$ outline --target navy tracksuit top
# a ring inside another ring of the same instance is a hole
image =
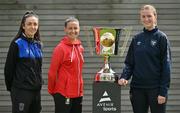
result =
[[[120,78],[123,78],[127,80],[131,78],[132,75],[131,86],[131,87],[138,88],[159,88],[159,95],[163,96],[167,96],[167,91],[169,87],[170,82],[170,78],[171,58],[170,47],[169,42],[166,35],[156,27],[156,28],[150,31],[149,31],[144,28],[143,31],[134,36],[130,45],[125,61],[125,66],[122,73]]]

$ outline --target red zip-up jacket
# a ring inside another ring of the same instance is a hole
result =
[[[48,92],[52,95],[56,93],[59,93],[68,98],[74,98],[83,96],[83,84],[82,69],[84,61],[83,57],[83,53],[84,49],[81,44],[80,40],[73,41],[73,43],[66,35],[61,41],[55,48],[53,52],[50,66],[48,74]]]

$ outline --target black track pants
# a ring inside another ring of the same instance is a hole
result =
[[[41,102],[40,91],[35,91],[20,89],[16,88],[12,88],[11,91],[12,108],[12,113],[40,113],[41,109]]]
[[[148,113],[149,106],[150,108],[151,113],[165,113],[166,103],[162,104],[158,104],[157,98],[159,93],[158,94],[159,90],[158,88],[152,89],[147,89],[135,88],[131,88],[130,91],[130,98],[134,113]]]
[[[74,98],[69,98],[71,99],[66,98],[60,94],[58,93],[57,93],[53,95],[55,104],[55,113],[82,113],[82,97]]]

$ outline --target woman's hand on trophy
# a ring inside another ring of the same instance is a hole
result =
[[[118,84],[124,86],[126,86],[128,84],[128,80],[126,80],[123,78],[122,78],[118,80]]]

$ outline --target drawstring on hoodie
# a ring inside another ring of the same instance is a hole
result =
[[[84,63],[84,59],[82,54],[83,53],[79,52],[82,60]],[[79,48],[77,49],[80,51]]]
[[[71,62],[72,62],[74,49],[74,45],[73,45],[71,57]]]

